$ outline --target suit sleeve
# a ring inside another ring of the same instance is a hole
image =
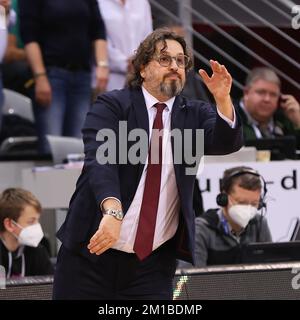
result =
[[[117,102],[107,95],[98,96],[98,99],[88,114],[82,131],[84,144],[85,159],[83,171],[88,177],[88,182],[94,194],[96,200],[99,206],[105,198],[113,197],[121,200],[117,159],[118,155],[117,151],[118,149],[119,123],[122,114],[121,109]]]
[[[210,155],[223,155],[238,151],[243,144],[243,136],[241,122],[240,117],[236,111],[236,128],[231,128],[226,121],[219,116],[216,110],[216,107],[206,103],[200,108],[200,116],[201,121],[200,128],[204,129],[205,154]]]

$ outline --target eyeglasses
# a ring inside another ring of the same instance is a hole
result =
[[[259,204],[260,204],[259,201],[255,201],[251,202],[247,201],[239,201],[234,198],[230,195],[229,194],[229,198],[232,200],[230,201],[234,203],[232,204],[247,205],[251,205],[257,208],[258,208]]]
[[[188,56],[181,54],[176,55],[178,56],[172,57],[170,55],[162,54],[164,55],[157,56],[155,60],[158,61],[159,64],[164,67],[169,67],[172,63],[173,58],[175,60],[178,67],[181,68],[185,68],[187,67],[190,60],[190,59]]]

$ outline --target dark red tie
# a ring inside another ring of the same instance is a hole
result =
[[[154,120],[150,146],[149,150],[147,171],[146,176],[145,185],[137,231],[134,246],[133,248],[139,259],[142,260],[148,256],[152,251],[155,228],[160,191],[162,162],[162,135],[159,135],[159,130],[163,129],[162,114],[166,105],[162,103],[158,103],[154,106],[157,108],[157,113]],[[152,153],[152,159],[150,158]]]

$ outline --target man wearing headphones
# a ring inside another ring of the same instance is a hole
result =
[[[217,204],[221,207],[218,209],[211,209],[204,213],[203,216],[196,218],[195,252],[196,256],[195,267],[202,267],[208,265],[240,263],[240,258],[241,246],[252,242],[271,242],[272,240],[269,228],[266,220],[261,212],[266,208],[265,199],[267,189],[265,181],[261,175],[256,171],[248,167],[243,166],[231,168],[225,171],[221,183],[221,192],[217,197]]]

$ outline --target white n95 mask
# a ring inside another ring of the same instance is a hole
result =
[[[40,223],[38,223],[25,227],[20,226],[20,225],[15,222],[14,223],[22,229],[20,233],[17,238],[20,244],[25,245],[32,247],[37,247],[44,235]]]
[[[248,224],[251,219],[255,216],[257,212],[257,208],[251,205],[250,205],[236,204],[238,205],[233,205],[228,209],[228,213],[230,217],[233,221],[234,222],[243,228],[245,228]]]

